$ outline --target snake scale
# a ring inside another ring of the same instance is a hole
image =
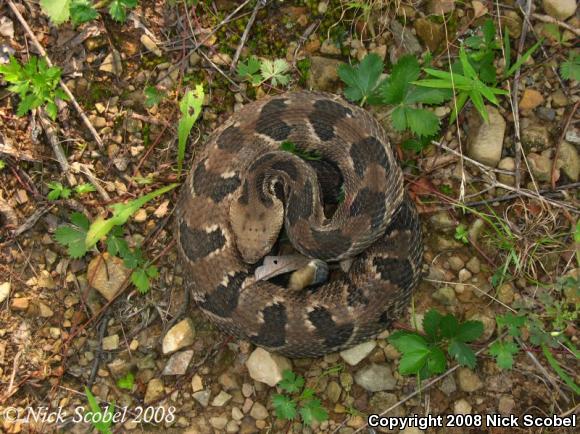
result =
[[[272,351],[291,357],[315,357],[353,346],[378,334],[404,313],[420,274],[423,247],[420,224],[416,208],[405,192],[402,173],[384,130],[369,112],[331,94],[300,91],[265,98],[246,105],[211,133],[203,148],[196,154],[191,171],[181,191],[176,211],[176,239],[185,274],[185,281],[199,307],[224,331]],[[301,254],[333,263],[351,263],[348,271],[334,270],[328,281],[296,292],[279,280],[256,280],[254,272],[262,257],[278,245],[281,232]],[[282,143],[291,143],[295,152],[282,151]],[[335,199],[334,212],[328,211],[325,202],[331,200]]]

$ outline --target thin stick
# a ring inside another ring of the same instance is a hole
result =
[[[513,84],[512,103],[514,118],[515,133],[516,137],[515,150],[515,182],[516,190],[520,190],[521,180],[521,153],[522,149],[520,124],[519,119],[519,105],[518,101],[519,81],[521,70],[520,66],[515,73]],[[518,58],[521,57],[528,28],[528,21],[526,18],[531,14],[531,0],[527,0],[525,8],[524,15],[518,49]]]
[[[68,184],[73,188],[77,183],[76,179],[71,172],[70,167],[58,138],[56,130],[49,119],[44,109],[40,108],[38,111],[40,122],[47,138],[51,145],[57,161],[66,177]]]
[[[251,15],[242,35],[242,36],[235,53],[230,66],[230,72],[234,71],[242,50],[249,35],[250,30],[256,18],[258,12],[260,8],[264,6],[268,2],[265,0],[257,0]]]
[[[62,79],[60,79],[59,84],[68,96],[84,123],[93,136],[99,148],[103,149],[104,145],[102,140],[72,93]],[[43,56],[49,66],[52,68],[53,64],[49,57],[24,18],[17,9],[12,0],[7,0],[8,5],[21,24],[24,28],[30,39],[31,39],[39,53]]]
[[[532,13],[532,17],[546,23],[550,23],[555,24],[570,31],[576,35],[576,36],[580,36],[580,28],[577,28],[570,25],[565,22],[560,21],[550,16],[536,13]]]
[[[557,144],[552,164],[551,173],[551,185],[553,189],[555,189],[557,168],[557,164],[561,145],[564,140],[567,131],[580,103],[580,101],[577,101],[572,110],[569,114]]]

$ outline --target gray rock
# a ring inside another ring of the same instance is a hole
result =
[[[222,390],[219,393],[212,401],[211,405],[215,407],[221,407],[225,405],[232,397],[232,395],[231,395],[226,392]]]
[[[271,353],[261,348],[256,348],[252,353],[246,362],[246,366],[252,379],[259,382],[267,384],[271,387],[274,387],[282,378],[282,374],[284,370],[291,370],[292,368],[291,362],[286,357]]]
[[[11,287],[11,283],[9,282],[2,282],[4,283],[0,284],[0,303],[2,303],[8,296],[10,292]]]
[[[489,122],[484,122],[479,115],[472,117],[472,125],[470,125],[470,131],[467,152],[468,156],[482,163],[495,168],[500,161],[502,152],[506,123],[503,117],[495,107],[486,106],[489,117]]]
[[[331,39],[327,39],[325,40],[324,40],[320,48],[320,52],[323,54],[336,55],[340,55],[341,51],[340,47],[335,44]]]
[[[510,305],[514,300],[514,289],[512,283],[506,283],[508,282],[504,283],[498,288],[497,293],[497,297],[500,302]]]
[[[356,383],[368,391],[375,392],[387,390],[394,390],[396,386],[396,380],[393,376],[391,370],[388,366],[375,364],[373,363],[359,370],[355,375],[354,379]]]
[[[498,168],[503,170],[515,172],[515,159],[511,157],[502,158],[498,164]],[[515,176],[511,175],[503,174],[499,174],[498,177],[499,182],[507,185],[514,186],[515,184]]]
[[[536,124],[532,124],[525,127],[526,128],[522,128],[521,135],[522,146],[527,150],[542,150],[547,149],[551,145],[550,141],[550,137],[548,129],[545,125]]]
[[[3,16],[1,17],[0,18],[0,34],[8,39],[13,39],[14,37],[14,25],[12,21],[7,16]]]
[[[342,372],[339,377],[341,386],[343,387],[346,392],[350,391],[352,387],[353,383],[353,378],[351,374],[347,372]]]
[[[569,103],[568,97],[567,97],[561,89],[557,89],[552,95],[552,106],[557,109],[558,108],[566,107]]]
[[[228,422],[228,421],[227,417],[223,416],[215,416],[217,417],[212,417],[209,419],[210,425],[214,428],[218,430],[223,430],[226,426]]]
[[[577,148],[573,145],[567,141],[563,141],[560,146],[560,148],[557,163],[558,166],[566,175],[571,181],[576,182],[579,180],[580,172],[580,160]]]
[[[191,319],[187,318],[174,325],[166,334],[163,339],[162,348],[163,354],[168,354],[193,344],[195,336],[195,330]]]
[[[369,400],[369,407],[373,413],[380,413],[389,408],[398,402],[398,398],[395,394],[391,393],[383,392],[379,392],[374,394]],[[386,416],[393,417],[399,417],[404,415],[404,411],[402,407],[403,406],[399,406],[389,412]]]
[[[415,20],[414,26],[418,37],[432,52],[437,51],[445,39],[445,30],[443,24],[433,22],[425,18],[420,18]]]
[[[113,334],[115,335],[110,335],[103,338],[102,343],[102,349],[105,351],[113,351],[118,349],[120,340],[118,334]]]
[[[465,263],[464,262],[460,257],[456,256],[450,256],[447,261],[452,271],[458,271],[460,270],[464,267]]]
[[[458,369],[457,378],[460,390],[471,393],[476,391],[482,388],[483,384],[478,375],[469,369],[470,368],[462,367]]]
[[[147,404],[156,401],[164,396],[165,392],[163,383],[161,379],[154,378],[148,382],[144,398],[144,403]]]
[[[543,0],[543,7],[547,14],[559,20],[565,20],[575,14],[576,8],[576,0]]]
[[[455,292],[453,288],[446,286],[440,288],[432,294],[432,298],[446,306],[456,305],[457,301]]]
[[[515,400],[510,396],[504,395],[500,397],[498,405],[498,411],[503,415],[509,415],[514,413],[514,410],[516,405]]]
[[[451,375],[446,376],[441,382],[439,386],[439,390],[447,396],[449,396],[454,393],[457,389],[456,383],[454,377]]]
[[[431,0],[428,4],[428,9],[429,14],[438,15],[445,14],[451,12],[455,9],[455,0]]]
[[[472,410],[472,406],[471,405],[468,401],[464,399],[460,399],[454,403],[454,414],[470,414]]]
[[[314,56],[310,58],[311,62],[310,69],[308,76],[308,87],[313,90],[327,91],[331,91],[335,90],[339,80],[337,69],[343,63],[337,60],[319,56]]]
[[[340,352],[340,355],[349,365],[354,366],[368,356],[373,350],[376,346],[376,341],[372,340],[357,345],[349,349]]]
[[[466,264],[466,268],[474,274],[478,274],[480,272],[481,268],[481,264],[480,260],[476,257],[474,255]]]
[[[97,290],[102,296],[109,301],[113,299],[131,273],[124,265],[123,260],[117,257],[112,257],[106,252],[92,259],[88,266],[87,275],[91,277],[91,286]]]
[[[435,214],[429,219],[431,223],[434,227],[434,229],[446,232],[450,232],[456,228],[457,224],[447,211],[442,211]]]
[[[326,389],[326,394],[328,398],[331,402],[336,403],[339,401],[342,390],[340,386],[337,382],[333,381],[330,381]]]
[[[201,390],[203,391],[199,391],[192,394],[193,399],[195,399],[198,403],[204,407],[208,406],[211,393],[210,390]]]
[[[182,375],[186,372],[190,362],[191,362],[194,352],[193,350],[187,350],[185,351],[179,352],[172,355],[166,364],[162,373],[163,376],[172,375]]]
[[[390,23],[390,28],[395,44],[392,44],[389,53],[390,59],[392,63],[396,63],[399,57],[406,54],[417,54],[422,53],[423,49],[417,38],[410,30],[408,26],[404,26],[396,20],[392,20]]]
[[[551,122],[555,120],[556,116],[556,112],[554,109],[546,107],[538,107],[536,111],[537,114],[539,118],[545,121]]]
[[[264,420],[264,419],[268,418],[268,411],[265,406],[258,402],[255,402],[250,412],[250,416],[257,420]]]
[[[119,77],[123,74],[122,60],[120,54],[117,50],[113,49],[112,52],[107,55],[99,67],[99,71],[111,73]]]
[[[528,154],[528,160],[532,173],[535,177],[537,181],[549,181],[551,177],[552,163],[551,150],[547,150],[540,154],[536,153],[532,153]]]
[[[565,140],[575,145],[580,145],[580,137],[579,130],[578,130],[574,128],[569,128],[566,133],[565,138]]]

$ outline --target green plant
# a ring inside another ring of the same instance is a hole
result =
[[[106,219],[102,216],[97,217],[92,223],[83,213],[73,212],[70,216],[70,224],[63,225],[57,228],[54,238],[60,244],[66,247],[70,257],[74,259],[82,257],[102,239],[106,238],[105,242],[107,250],[112,257],[118,255],[123,259],[126,266],[132,270],[131,281],[141,293],[146,293],[150,287],[150,280],[158,276],[158,269],[144,258],[140,248],[130,249],[123,236],[122,225],[136,212],[149,201],[175,188],[178,184],[171,184],[125,204],[114,204],[110,206],[113,212],[112,217]]]
[[[381,101],[379,93],[379,79],[384,67],[383,63],[380,57],[374,53],[370,53],[362,59],[362,60],[357,66],[345,65],[340,65],[338,69],[338,74],[341,79],[346,85],[344,92],[345,97],[350,101],[357,102],[362,106],[367,102],[371,104],[379,104]]]
[[[79,195],[83,195],[92,192],[96,191],[96,189],[94,185],[90,183],[85,183],[75,186],[75,192]]]
[[[114,409],[114,403],[112,403],[103,411],[89,388],[85,386],[85,392],[91,413],[95,415],[94,417],[91,415],[85,415],[96,430],[103,434],[112,434],[113,413]]]
[[[295,374],[289,370],[283,371],[283,379],[278,383],[278,387],[289,394],[294,396],[294,398],[284,394],[275,394],[273,397],[273,404],[277,418],[285,420],[294,420],[299,413],[304,424],[310,425],[315,421],[322,422],[328,419],[328,414],[322,406],[320,401],[315,395],[313,389],[304,386],[305,381],[303,377]]]
[[[3,170],[6,166],[6,165],[5,161],[0,159],[0,170]]]
[[[445,371],[447,364],[444,350],[446,347],[448,355],[456,359],[459,364],[473,369],[476,364],[476,357],[474,351],[466,344],[479,338],[483,332],[483,325],[481,321],[471,321],[459,322],[455,316],[448,314],[444,316],[435,309],[432,309],[425,314],[422,324],[425,335],[408,331],[398,331],[392,334],[388,339],[402,355],[399,365],[399,374],[404,375],[417,375],[421,380]]]
[[[53,24],[58,25],[62,24],[70,20],[75,26],[92,20],[97,18],[99,14],[95,6],[99,7],[108,2],[99,2],[95,5],[89,0],[40,0],[40,4],[43,11],[50,19]],[[128,12],[137,6],[138,0],[110,0],[108,10],[109,14],[114,20],[125,23]]]
[[[455,120],[459,112],[468,100],[471,100],[474,106],[485,121],[490,121],[484,101],[487,100],[496,106],[500,103],[495,95],[507,95],[508,91],[494,87],[489,86],[481,80],[469,60],[466,52],[463,46],[460,49],[459,56],[463,73],[426,68],[425,72],[435,78],[425,79],[413,82],[413,84],[426,87],[438,89],[451,89],[457,94],[456,99],[456,103],[451,114],[450,123]]]
[[[464,244],[468,244],[469,242],[469,234],[468,230],[466,226],[462,224],[460,224],[456,226],[455,231],[454,238],[459,241],[460,241]]]
[[[71,196],[72,190],[68,188],[63,186],[60,182],[50,182],[47,184],[50,190],[47,196],[48,200],[56,200],[62,198],[67,199]]]
[[[12,55],[9,63],[0,66],[0,74],[4,75],[4,80],[12,84],[8,88],[9,91],[19,94],[20,100],[16,115],[22,116],[29,111],[43,105],[47,113],[52,120],[56,119],[57,113],[57,107],[55,99],[68,100],[68,96],[59,86],[61,71],[59,67],[49,67],[45,59],[32,56],[25,65],[21,65]]]
[[[560,68],[560,72],[563,78],[569,80],[573,80],[580,81],[580,54],[571,52],[567,60],[563,62]]]
[[[118,379],[116,384],[119,388],[131,391],[132,390],[134,386],[135,378],[134,374],[132,372],[128,372],[126,375]]]
[[[248,81],[254,86],[258,86],[268,81],[274,86],[281,85],[288,85],[290,78],[287,74],[289,69],[288,63],[283,59],[277,59],[271,60],[265,59],[261,60],[251,55],[245,62],[240,61],[237,66],[236,72],[241,79]]]
[[[183,97],[179,106],[181,112],[181,116],[178,123],[178,156],[177,160],[178,166],[178,174],[181,174],[182,167],[185,154],[187,139],[195,123],[200,115],[205,95],[202,85],[198,84],[193,91],[189,90]]]
[[[147,86],[144,91],[144,94],[146,98],[144,105],[149,108],[160,103],[166,95],[164,92],[159,91],[156,87],[152,86]]]

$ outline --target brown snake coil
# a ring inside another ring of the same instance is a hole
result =
[[[211,134],[205,146],[196,154],[192,169],[182,189],[176,216],[177,244],[184,266],[185,280],[200,308],[224,331],[290,357],[312,357],[347,348],[370,338],[383,330],[404,312],[420,276],[422,249],[421,229],[416,209],[405,193],[402,173],[383,129],[368,112],[329,93],[292,92],[263,99],[245,106]],[[333,271],[329,282],[293,292],[279,279],[255,281],[254,272],[262,257],[272,249],[282,228],[295,249],[306,256],[332,262],[353,258],[349,272]],[[280,150],[283,142],[291,142],[301,152],[293,153]],[[335,213],[326,212],[323,202],[332,201],[334,195]],[[298,156],[315,155],[320,158],[310,160]],[[344,198],[336,198],[341,189]]]

